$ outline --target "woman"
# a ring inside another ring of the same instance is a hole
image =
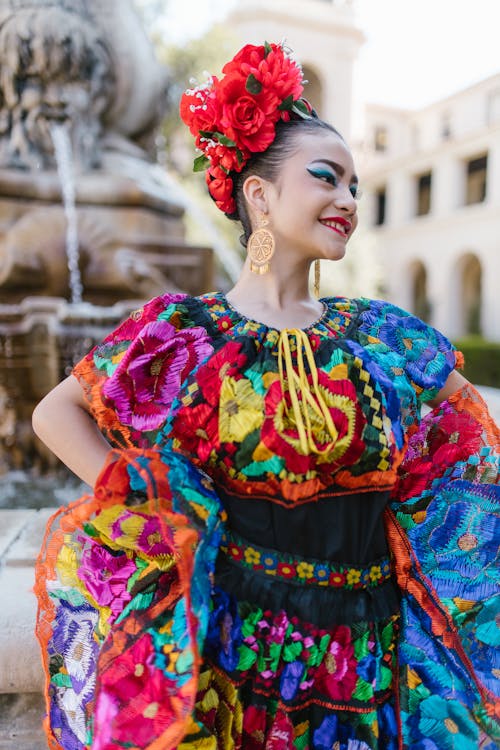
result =
[[[241,277],[230,293],[193,297],[167,294],[151,301],[95,348],[34,412],[35,430],[71,469],[96,489],[53,520],[38,567],[39,633],[47,672],[48,736],[54,748],[252,748],[267,749],[495,748],[495,684],[498,680],[494,553],[498,503],[498,433],[480,397],[455,369],[459,357],[445,337],[406,312],[379,300],[310,297],[307,274],[312,260],[341,260],[357,223],[358,184],[350,151],[337,131],[317,118],[302,98],[302,72],[279,45],[246,46],[223,69],[224,76],[184,93],[180,110],[201,151],[194,168],[205,169],[209,191],[221,210],[242,222],[248,255]],[[421,422],[423,401],[436,408]]]

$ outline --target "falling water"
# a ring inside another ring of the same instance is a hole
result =
[[[73,156],[71,142],[68,130],[64,125],[52,125],[51,131],[62,194],[64,210],[67,222],[66,237],[66,250],[69,273],[70,300],[73,305],[81,302],[83,290],[79,265],[79,247],[77,217],[75,201],[75,186]]]

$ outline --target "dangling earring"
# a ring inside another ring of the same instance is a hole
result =
[[[319,299],[320,293],[320,260],[316,259],[314,262],[314,293],[316,298]]]
[[[266,274],[270,269],[270,262],[275,250],[275,242],[274,237],[270,230],[266,229],[269,222],[263,215],[258,226],[251,234],[248,240],[247,247],[247,251],[250,262],[250,269],[253,273],[260,274]]]

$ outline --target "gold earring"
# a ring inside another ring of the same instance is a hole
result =
[[[270,262],[275,250],[275,242],[274,237],[270,230],[266,229],[269,222],[263,215],[258,226],[251,234],[248,240],[247,247],[247,251],[250,262],[250,269],[253,273],[260,274],[266,274],[270,269]]]
[[[320,293],[320,260],[316,259],[314,262],[314,293],[316,298],[319,299]]]

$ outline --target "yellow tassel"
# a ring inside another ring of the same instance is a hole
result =
[[[326,455],[332,450],[338,439],[338,432],[334,424],[329,410],[320,389],[318,374],[311,345],[306,333],[299,329],[285,329],[280,333],[278,355],[278,369],[283,392],[289,391],[293,417],[299,437],[300,450],[305,454],[311,452],[317,455]],[[310,414],[310,410],[316,414],[325,430],[333,440],[321,449],[314,440]],[[295,370],[292,357],[290,342],[292,337],[295,338],[297,353],[297,366]],[[304,360],[304,354],[308,365],[312,381],[312,389],[309,383]]]

